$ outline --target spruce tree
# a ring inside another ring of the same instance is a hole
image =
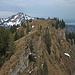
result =
[[[44,39],[47,49],[48,53],[51,54],[51,49],[50,51],[51,43],[51,39],[49,31],[49,28],[47,27],[45,32]]]

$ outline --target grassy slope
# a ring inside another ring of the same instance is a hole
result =
[[[66,41],[66,40],[59,36],[59,32],[53,27],[51,27],[51,24],[56,22],[51,20],[40,21],[42,20],[37,20],[31,23],[30,24],[30,25],[34,25],[35,27],[33,28],[33,32],[32,32],[20,39],[15,42],[16,45],[15,54],[10,58],[11,59],[5,62],[5,63],[1,69],[0,74],[1,75],[2,75],[3,69],[8,71],[9,72],[6,67],[7,67],[8,63],[9,65],[10,60],[13,62],[13,64],[17,63],[17,61],[19,62],[15,56],[16,56],[16,55],[21,53],[20,48],[22,45],[27,44],[28,46],[28,40],[31,40],[29,39],[33,40],[33,43],[35,44],[33,44],[36,55],[38,56],[37,61],[38,62],[30,62],[29,65],[20,75],[29,75],[28,71],[30,68],[33,68],[33,70],[34,70],[30,75],[36,75],[36,74],[38,70],[38,75],[41,75],[41,65],[43,62],[44,61],[46,62],[48,70],[48,75],[69,75],[68,73],[68,69],[70,68],[66,67],[66,64],[68,61],[68,59],[62,54],[69,49],[68,48],[69,45]],[[42,39],[44,33],[44,29],[48,24],[50,24],[50,28],[51,40],[52,45],[51,46],[51,55],[48,54],[44,41]],[[41,25],[43,28],[43,29],[40,34],[42,35],[37,35],[39,34],[38,30],[35,30]],[[59,47],[57,44],[59,39],[60,41]],[[16,60],[14,63],[13,61],[15,58]],[[60,58],[60,54],[62,57],[63,58]],[[34,68],[33,67],[33,65],[36,65]],[[67,65],[68,67],[69,65],[69,64]],[[61,41],[62,39],[62,43]]]

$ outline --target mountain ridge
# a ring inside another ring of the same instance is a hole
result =
[[[75,32],[75,25],[66,25],[66,32],[69,32],[67,33],[71,32]]]
[[[56,20],[53,20],[49,19],[47,20],[36,20],[30,23],[29,24],[30,28],[31,27],[34,25],[34,26],[35,27],[30,29],[32,30],[23,37],[19,39],[14,42],[16,47],[15,46],[14,52],[15,53],[11,56],[9,60],[5,61],[5,62],[0,69],[0,75],[75,75],[75,53],[74,55],[75,49],[75,44],[71,45],[71,41],[69,42],[67,42],[65,34],[65,28],[61,29],[60,28],[56,29],[53,25],[56,25]],[[25,30],[27,28],[24,28],[24,32]]]

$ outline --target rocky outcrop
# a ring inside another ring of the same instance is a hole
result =
[[[29,59],[28,59],[30,51],[28,48],[26,48],[25,42],[21,43],[19,47],[19,45],[18,42],[20,41],[17,41],[17,43],[18,45],[16,46],[17,52],[15,52],[15,54],[11,57],[9,61],[6,61],[2,68],[1,72],[0,70],[0,75],[19,75],[22,71],[23,73],[23,70],[27,68],[29,64]]]

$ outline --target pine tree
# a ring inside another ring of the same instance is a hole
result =
[[[59,20],[60,19],[56,18],[56,23],[55,28],[58,29],[59,27]]]
[[[15,41],[19,39],[18,32],[16,32],[14,36],[14,39]]]
[[[10,32],[9,37],[8,47],[11,54],[12,52],[13,54],[13,51],[15,47],[14,42],[14,38],[12,34]]]
[[[14,37],[15,41],[19,39],[24,36],[24,32],[23,28],[20,30],[16,31]]]
[[[51,49],[50,51],[51,44],[51,40],[49,30],[47,26],[45,33],[44,39],[47,49],[48,53],[51,54]]]
[[[34,50],[32,40],[30,40],[29,45],[31,52],[35,51]]]
[[[26,32],[28,34],[30,30],[29,23],[27,19],[27,23]]]
[[[24,30],[22,28],[20,31],[20,38],[24,36]]]
[[[65,23],[63,19],[62,18],[62,22],[60,19],[59,26],[61,29],[65,28]]]

